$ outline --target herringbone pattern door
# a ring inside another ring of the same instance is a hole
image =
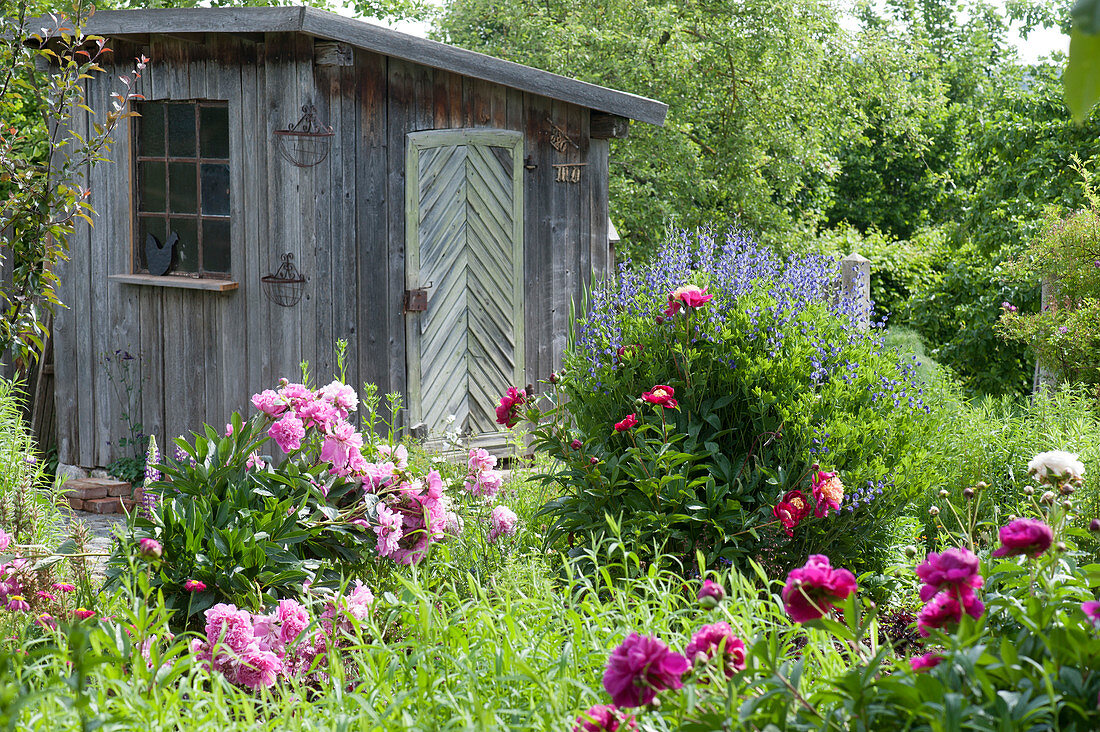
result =
[[[508,386],[523,381],[522,221],[521,179],[522,135],[513,132],[465,130],[410,134],[407,188],[407,249],[406,276],[410,289],[429,285],[426,311],[407,314],[410,409],[412,423],[422,422],[436,434],[444,429],[451,414],[456,420],[452,428],[477,436],[496,432],[495,408],[498,397]]]

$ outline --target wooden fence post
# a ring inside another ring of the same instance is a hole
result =
[[[848,255],[841,260],[841,297],[851,298],[855,304],[857,315],[857,321],[861,329],[869,329],[871,312],[870,284],[871,264],[869,260],[856,252]]]
[[[1041,390],[1046,389],[1053,390],[1057,384],[1057,375],[1037,359],[1033,379],[1033,393],[1037,393]],[[1041,285],[1041,310],[1045,310],[1057,301],[1060,289],[1057,281],[1048,276],[1043,278]]]

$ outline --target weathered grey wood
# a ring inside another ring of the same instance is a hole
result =
[[[347,44],[337,42],[315,41],[314,46],[314,65],[319,66],[354,66],[353,48]]]
[[[525,137],[530,151],[528,157],[533,168],[526,171],[525,190],[525,287],[526,381],[533,384],[552,369],[551,350],[551,302],[553,287],[551,272],[554,257],[551,227],[551,207],[549,199],[554,176],[552,150],[548,143],[545,121],[552,113],[552,101],[542,96],[525,95],[526,125]]]
[[[357,339],[360,381],[376,384],[382,394],[390,389],[389,319],[386,309],[400,306],[391,301],[389,289],[391,226],[389,211],[392,200],[403,201],[403,190],[397,200],[389,198],[391,190],[388,153],[389,137],[388,97],[389,77],[388,62],[384,57],[359,50],[356,55],[357,72],[356,95],[358,122],[355,177],[356,197],[356,237],[359,262],[358,273]],[[403,153],[403,135],[398,140]]]
[[[621,116],[600,112],[592,112],[590,121],[591,137],[595,139],[602,139],[615,138],[620,139],[628,137],[630,124],[630,119]]]
[[[88,31],[101,35],[146,33],[259,32],[294,31],[349,44],[390,57],[487,81],[535,94],[559,99],[597,110],[657,125],[663,124],[668,107],[657,101],[583,82],[460,48],[420,38],[312,8],[195,8],[191,9],[160,9],[98,12],[89,22]]]
[[[591,273],[596,278],[606,277],[610,270],[610,249],[608,224],[609,220],[608,190],[609,172],[609,141],[605,139],[592,139],[588,154],[590,189],[591,223]],[[590,283],[581,281],[586,287]]]
[[[546,380],[560,362],[565,349],[569,324],[569,302],[577,288],[578,278],[580,235],[578,216],[579,193],[586,188],[587,172],[581,167],[581,181],[576,183],[553,180],[550,195],[551,212],[550,223],[552,259],[551,266],[552,298],[546,320],[550,321],[550,331],[545,335],[550,346],[549,360],[540,364],[539,380]],[[582,139],[580,125],[580,110],[575,106],[559,101],[553,101],[550,120],[578,145]],[[570,164],[581,162],[583,151],[569,145],[564,152],[553,151],[552,157],[556,164]]]
[[[869,327],[871,310],[870,289],[870,260],[857,253],[853,253],[848,255],[841,260],[841,290],[844,295],[851,299],[856,310],[859,326],[864,329]]]
[[[332,254],[331,297],[333,313],[333,339],[345,339],[349,345],[346,354],[347,382],[360,389],[358,346],[358,320],[361,300],[357,285],[358,281],[359,253],[356,228],[358,200],[356,194],[356,166],[359,131],[358,109],[355,90],[357,68],[353,66],[334,68],[327,91],[332,105],[332,121],[337,136],[331,156],[333,184],[330,206],[333,210],[331,225]]]

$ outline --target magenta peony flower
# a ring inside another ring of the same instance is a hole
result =
[[[613,705],[597,705],[591,707],[577,717],[573,727],[573,732],[629,732],[637,729],[633,716],[627,714]]]
[[[973,590],[981,587],[984,579],[978,574],[980,567],[979,558],[966,548],[950,548],[939,554],[929,553],[925,562],[916,567],[916,574],[925,583],[920,592],[921,601],[927,602],[941,590],[947,590],[972,594]]]
[[[974,595],[972,591],[963,590],[957,595],[951,592],[941,592],[933,597],[920,612],[918,616],[918,631],[922,637],[927,637],[930,633],[930,629],[941,629],[960,622],[964,612],[975,618],[979,618],[984,611],[984,603]]]
[[[943,656],[932,652],[928,652],[920,656],[917,656],[910,659],[910,667],[913,672],[920,672],[929,670],[936,667],[944,660]]]
[[[702,626],[693,636],[685,651],[686,658],[694,664],[705,664],[721,653],[721,666],[727,678],[731,678],[736,672],[746,668],[745,655],[745,644],[740,638],[736,637],[728,623],[720,622]]]
[[[805,566],[790,571],[781,595],[787,612],[795,622],[805,622],[821,618],[827,612],[833,608],[833,603],[846,598],[858,589],[852,572],[845,569],[835,569],[830,566],[828,557],[821,555],[811,555]]]
[[[793,490],[786,493],[781,500],[773,509],[773,516],[781,522],[788,537],[793,536],[793,529],[813,511],[801,490]]]
[[[667,408],[675,408],[679,405],[674,397],[675,392],[672,387],[664,385],[655,385],[651,391],[643,392],[642,399],[649,403]]]
[[[635,414],[631,413],[622,420],[614,425],[614,431],[622,433],[627,431],[639,424]]]
[[[512,510],[507,507],[502,505],[498,505],[492,511],[490,515],[491,528],[488,537],[489,543],[494,543],[501,535],[514,536],[517,530],[518,517]]]
[[[1088,618],[1090,620],[1095,624],[1100,625],[1100,602],[1096,601],[1088,601],[1082,604],[1082,609]]]
[[[623,707],[643,706],[652,702],[658,692],[667,689],[678,689],[682,687],[681,677],[690,668],[686,657],[671,651],[665,643],[655,637],[640,635],[634,631],[611,653],[603,678],[603,684],[616,706]]]
[[[163,547],[157,540],[147,537],[138,540],[138,545],[141,556],[148,560],[158,559],[162,557],[163,553]]]
[[[184,584],[184,589],[189,592],[201,592],[206,590],[207,586],[204,582],[197,580],[189,580]]]
[[[993,552],[994,557],[1014,556],[1025,554],[1033,558],[1040,556],[1050,547],[1053,539],[1053,533],[1050,527],[1041,521],[1033,519],[1022,518],[1012,521],[998,530],[1002,546]]]
[[[707,579],[703,583],[697,594],[697,598],[704,607],[711,609],[718,606],[725,598],[726,594],[723,586],[711,580]]]
[[[520,420],[519,408],[526,402],[527,396],[525,390],[520,390],[514,387],[510,387],[505,395],[501,397],[499,406],[496,409],[497,423],[504,425],[510,429],[514,427]]]
[[[14,538],[4,530],[0,529],[0,551],[6,551],[14,542]]]

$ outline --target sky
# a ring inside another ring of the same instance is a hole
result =
[[[1022,61],[1031,63],[1056,51],[1068,54],[1069,37],[1054,29],[1044,29],[1032,32],[1027,41],[1017,35],[1014,39]],[[425,37],[429,29],[429,23],[423,22],[408,22],[404,21],[392,23],[376,21],[371,21],[400,31],[421,37]],[[337,12],[352,16],[351,11],[345,8]],[[441,0],[432,0],[441,6]],[[853,18],[851,29],[855,28],[855,22]]]

